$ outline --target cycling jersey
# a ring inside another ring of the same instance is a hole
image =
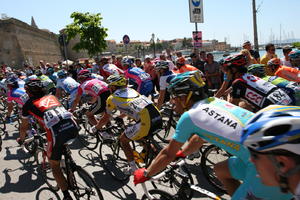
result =
[[[207,141],[223,149],[239,159],[233,164],[229,159],[229,169],[233,176],[238,176],[232,172],[237,173],[243,171],[244,175],[239,177],[243,182],[231,199],[254,199],[253,197],[265,199],[289,199],[291,195],[285,195],[280,192],[278,187],[271,187],[263,185],[260,180],[256,175],[257,173],[253,164],[249,161],[250,155],[248,149],[239,143],[242,129],[246,123],[253,115],[253,113],[239,107],[217,98],[211,97],[198,102],[188,111],[181,116],[177,124],[176,130],[173,136],[173,139],[181,143],[185,142],[194,134],[195,134]]]
[[[293,81],[299,83],[300,81],[300,71],[298,69],[291,67],[283,66],[281,66],[276,70],[275,75],[276,76],[278,76],[290,81]]]
[[[25,81],[21,79],[18,79],[18,84],[19,88],[24,88],[25,85]]]
[[[136,67],[129,67],[125,72],[125,77],[129,79],[129,82],[132,81],[136,84],[137,84],[137,88],[135,88],[139,93],[144,95],[147,96],[150,94],[153,88],[153,83],[152,83],[150,75],[140,68]]]
[[[122,74],[125,72],[116,66],[117,65],[111,64],[105,64],[104,66],[100,68],[100,75],[101,75],[106,78],[111,75],[115,74],[116,75]]]
[[[101,81],[104,79],[101,75],[93,73],[91,75],[92,80],[93,79],[97,79]]]
[[[253,75],[245,73],[242,77],[237,79],[233,81],[232,86],[232,97],[235,98],[243,98],[245,99],[256,108],[259,109],[263,108],[271,104],[285,105],[289,105],[293,103],[292,99],[290,98],[288,94],[281,89],[270,83],[264,80]]]
[[[96,97],[100,95],[102,93],[106,91],[108,91],[108,85],[104,82],[100,80],[96,79],[87,79],[87,80],[80,84],[78,88],[78,95],[81,96],[82,94],[87,95],[94,97]]]
[[[74,80],[74,79],[70,77],[65,77],[67,78],[59,79],[58,78],[57,83],[56,88],[63,89],[66,93],[70,95],[69,101],[69,105],[70,107],[72,103],[76,97],[77,91],[80,84]]]
[[[48,156],[53,160],[60,160],[62,153],[63,144],[67,141],[71,139],[76,137],[78,130],[77,126],[75,122],[72,118],[72,114],[65,109],[54,95],[48,95],[46,96],[34,97],[30,97],[28,101],[24,105],[22,109],[22,117],[27,118],[31,115],[36,118],[39,122],[45,129],[47,133],[47,138],[48,142],[47,149]]]
[[[154,106],[153,102],[133,89],[126,87],[128,88],[117,89],[107,100],[107,106],[106,111],[111,115],[115,109],[119,110],[120,112],[125,114],[136,121],[137,123],[129,127],[125,130],[125,134],[129,139],[136,140],[140,139],[146,136],[150,133],[161,127],[162,122],[160,114],[156,107]]]
[[[13,89],[8,91],[7,96],[7,102],[9,103],[13,101],[14,101],[19,105],[17,106],[22,107],[29,98],[27,93],[26,92],[24,88],[15,88]]]
[[[180,67],[179,69],[173,71],[176,73],[182,73],[190,71],[194,71],[199,70],[197,68],[188,64],[184,64],[186,65]]]
[[[160,80],[159,82],[160,86],[160,90],[166,90],[167,86],[169,86],[170,81],[176,76],[175,74],[170,71],[168,71],[165,73],[161,76],[160,75]]]
[[[269,82],[270,82],[280,88],[282,88],[293,100],[295,102],[291,104],[299,106],[300,104],[300,88],[298,84],[298,83],[286,80],[286,79],[280,77],[274,76],[267,76],[263,77],[263,79]]]

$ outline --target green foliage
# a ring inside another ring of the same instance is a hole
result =
[[[66,26],[66,28],[65,32],[67,35],[67,39],[68,41],[74,38],[78,35],[80,39],[80,41],[73,46],[72,49],[78,52],[78,51],[83,50],[87,50],[88,53],[90,57],[97,55],[97,54],[102,52],[107,46],[105,39],[107,36],[107,31],[108,29],[101,26],[101,22],[102,18],[100,13],[94,14],[90,14],[88,11],[87,13],[73,12],[71,15],[72,20],[73,18],[73,23],[70,24]]]
[[[300,42],[294,42],[293,45],[295,48],[300,48]]]

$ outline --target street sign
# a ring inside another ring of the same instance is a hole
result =
[[[123,43],[126,45],[130,43],[130,39],[128,35],[124,35],[123,38]]]
[[[189,0],[189,4],[190,18],[190,22],[193,23],[202,23],[204,22],[203,17],[203,0]]]
[[[193,44],[194,48],[198,48],[202,47],[202,31],[193,31]]]

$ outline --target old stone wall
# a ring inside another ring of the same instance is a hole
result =
[[[59,47],[58,41],[58,37],[56,34],[35,28],[27,24],[16,19],[11,18],[4,20],[0,20],[0,63],[6,63],[11,66],[20,67],[25,63],[33,65],[39,65],[39,60],[43,60],[50,63],[55,62],[62,59],[61,51]]]

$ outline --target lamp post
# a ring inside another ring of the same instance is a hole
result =
[[[155,35],[156,34],[152,33],[152,37],[151,40],[153,44],[154,58],[156,57],[156,53],[155,42]]]

